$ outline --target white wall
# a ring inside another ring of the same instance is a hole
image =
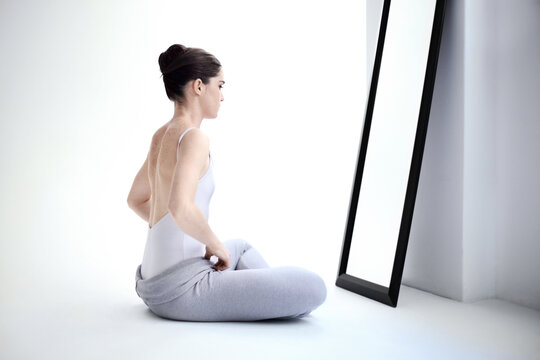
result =
[[[540,83],[540,44],[537,40],[540,34],[540,3],[531,0],[513,2],[501,1],[448,1],[431,112],[415,209],[402,283],[455,299],[467,301],[496,297],[540,309],[540,263],[537,259],[540,252],[540,224],[534,219],[540,211],[539,165],[540,109],[538,98]],[[368,64],[373,62],[379,23],[371,21],[367,30]],[[379,18],[382,1],[367,1],[367,19]]]
[[[496,40],[494,32],[496,21],[496,8],[493,1],[464,1],[464,35],[463,39],[464,87],[463,97],[465,106],[464,119],[463,196],[463,298],[466,302],[495,296],[496,260],[496,223],[495,214],[497,201],[496,172],[496,142],[495,99],[497,75],[495,71],[496,57],[494,50],[496,46]]]
[[[496,126],[497,192],[496,214],[497,246],[497,264],[496,292],[500,297],[540,309],[540,128],[540,0],[505,1],[499,0],[497,4],[497,22],[493,29],[497,38],[495,51],[496,95],[494,106]]]

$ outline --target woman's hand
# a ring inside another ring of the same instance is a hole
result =
[[[218,257],[218,261],[214,265],[215,270],[224,270],[230,267],[230,253],[228,249],[221,243],[216,249],[212,249],[206,246],[206,253],[204,258],[209,259],[212,255]]]

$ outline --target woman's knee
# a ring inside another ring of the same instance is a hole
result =
[[[312,271],[306,270],[307,274],[307,278],[310,286],[314,306],[317,307],[321,305],[326,299],[327,295],[327,291],[326,286],[323,279],[319,275]]]
[[[244,239],[242,238],[235,238],[224,241],[224,245],[229,249],[236,249],[236,251],[240,254],[241,254],[248,250],[252,247],[250,243]]]
[[[308,298],[310,304],[314,309],[320,306],[326,299],[327,292],[325,283],[323,279],[316,273],[312,271],[302,268],[297,268],[299,272],[301,279],[299,282],[306,292],[309,294]]]
[[[297,294],[296,300],[298,301],[294,307],[294,312],[288,316],[299,318],[307,315],[323,304],[327,296],[327,290],[323,279],[316,273],[300,267],[296,267],[287,267],[287,283],[292,284],[292,288],[297,288],[292,292]]]

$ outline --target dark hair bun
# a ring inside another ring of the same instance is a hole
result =
[[[179,105],[183,105],[185,99],[184,88],[189,81],[199,79],[205,84],[209,83],[211,78],[217,76],[221,68],[220,62],[212,55],[200,48],[188,47],[178,44],[173,44],[166,51],[160,54],[158,61],[162,75],[167,97],[172,101],[176,101]]]
[[[170,72],[175,69],[171,69],[171,64],[177,60],[186,52],[187,48],[183,45],[177,44],[173,44],[164,52],[160,54],[158,61],[162,74]]]

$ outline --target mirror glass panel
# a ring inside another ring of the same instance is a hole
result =
[[[351,275],[389,288],[392,274],[404,207],[423,92],[435,10],[436,0],[393,0],[390,5],[369,136],[348,261],[346,272]]]

